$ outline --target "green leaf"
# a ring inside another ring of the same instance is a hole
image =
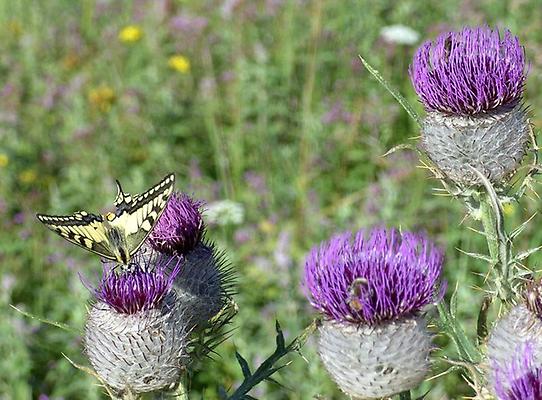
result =
[[[381,74],[374,68],[360,55],[358,56],[365,67],[372,76],[392,95],[405,110],[414,121],[421,127],[421,119],[407,100],[383,78]]]
[[[239,363],[244,377],[246,378],[252,375],[251,374],[250,368],[247,361],[241,356],[241,354],[236,351],[235,354],[236,357],[238,362]]]

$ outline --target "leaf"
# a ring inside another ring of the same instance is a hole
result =
[[[482,260],[490,264],[493,264],[494,262],[491,257],[483,254],[470,252],[465,251],[459,248],[456,248],[459,252],[473,258]]]
[[[519,226],[512,231],[509,236],[510,240],[512,241],[524,231],[528,224],[537,214],[538,213],[535,213],[525,221]]]
[[[542,249],[542,245],[537,247],[536,247],[520,253],[515,256],[513,261],[516,262],[520,262],[524,260],[530,256],[531,255]]]
[[[278,320],[276,320],[276,329],[277,335],[276,340],[277,350],[283,351],[285,348],[285,340]]]
[[[247,361],[241,356],[241,354],[236,351],[235,354],[236,357],[238,362],[239,363],[244,377],[246,378],[252,375],[251,374],[250,368]]]
[[[442,301],[437,304],[437,308],[439,313],[439,320],[438,320],[440,329],[447,334],[454,343],[461,358],[473,364],[477,364],[480,360],[480,354],[478,350],[471,342],[464,332],[464,331],[455,318],[450,312],[446,305]]]
[[[405,110],[414,121],[421,127],[421,119],[407,100],[383,78],[381,74],[374,68],[360,55],[358,56],[365,67],[372,76],[392,95]]]
[[[69,332],[77,334],[81,334],[81,332],[73,328],[66,324],[59,322],[43,318],[30,313],[10,304],[10,308],[11,307],[18,312],[29,318],[33,319],[46,324],[51,325]]]

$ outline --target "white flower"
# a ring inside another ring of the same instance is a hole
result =
[[[418,32],[407,26],[398,24],[399,25],[393,25],[387,26],[382,28],[380,32],[381,37],[387,42],[391,43],[407,45],[413,45],[419,41],[420,35]]]
[[[244,219],[244,209],[242,204],[229,200],[221,200],[209,204],[208,203],[204,214],[208,223],[220,225],[238,225],[242,223]]]

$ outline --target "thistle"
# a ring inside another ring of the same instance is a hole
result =
[[[190,321],[194,331],[200,331],[208,326],[211,319],[224,307],[227,299],[233,294],[235,276],[234,272],[230,267],[224,255],[217,252],[214,245],[201,243],[184,257],[180,274],[173,280],[173,287],[176,292],[178,305],[184,310],[185,317]]]
[[[150,246],[159,252],[171,255],[180,255],[185,254],[193,249],[200,241],[203,235],[205,228],[201,213],[201,209],[203,202],[193,199],[186,194],[177,192],[172,195],[164,211],[150,235],[148,239]]]
[[[448,32],[440,35],[434,42],[426,41],[417,51],[409,71],[412,83],[427,113],[422,123],[422,146],[428,156],[443,174],[461,187],[482,185],[479,176],[473,169],[477,170],[492,183],[504,183],[516,172],[524,156],[530,136],[530,128],[526,110],[521,103],[527,71],[524,50],[518,39],[508,31],[501,33],[488,27],[465,28],[459,32]]]
[[[540,363],[542,362],[542,300],[541,296],[542,290],[541,282],[535,282],[528,285],[523,293],[523,301],[519,304],[513,307],[504,317],[497,321],[489,337],[487,353],[490,360],[494,363],[501,365],[505,365],[511,362],[512,355],[511,350],[530,342],[535,360]]]
[[[91,364],[96,372],[105,383],[121,393],[141,393],[170,388],[176,384],[187,361],[187,338],[190,332],[183,310],[179,307],[172,287],[173,281],[180,271],[179,260],[169,259],[174,265],[159,263],[150,269],[136,262],[134,269],[117,274],[114,270],[106,269],[98,286],[94,291],[96,301],[91,307],[85,327],[85,348]],[[171,269],[171,273],[167,274],[165,269]]]
[[[530,342],[526,342],[525,344],[517,346],[510,362],[504,363],[493,363],[494,387],[494,391],[498,400],[537,400],[542,399],[542,364],[535,362],[534,351],[534,345]]]
[[[304,283],[308,299],[315,308],[324,314],[325,318],[320,329],[319,352],[325,367],[341,389],[352,398],[377,398],[386,397],[415,387],[423,380],[429,369],[429,356],[432,346],[426,323],[423,317],[423,309],[443,295],[443,290],[437,291],[443,263],[443,254],[422,235],[378,228],[369,232],[359,231],[354,237],[349,233],[340,234],[312,249],[306,260]]]

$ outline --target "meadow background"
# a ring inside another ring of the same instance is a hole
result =
[[[103,211],[112,204],[116,191],[113,179],[119,179],[128,192],[142,191],[171,171],[176,173],[177,188],[209,203],[230,199],[242,206],[243,220],[208,222],[208,236],[225,250],[238,272],[238,312],[232,337],[218,348],[218,354],[193,375],[191,399],[215,399],[218,386],[237,387],[242,375],[233,355],[236,348],[255,368],[274,348],[274,318],[280,321],[288,338],[293,338],[315,316],[299,288],[306,251],[334,232],[382,224],[427,232],[447,251],[446,276],[449,282],[448,296],[458,286],[459,316],[472,335],[482,295],[475,287],[481,284],[486,266],[461,254],[457,249],[485,252],[485,240],[466,228],[478,225],[466,219],[461,204],[431,192],[438,184],[419,168],[416,154],[403,152],[384,158],[386,150],[419,134],[414,124],[391,96],[363,68],[356,55],[361,54],[422,112],[408,78],[408,65],[418,44],[404,45],[383,39],[381,29],[394,24],[407,25],[428,39],[445,30],[486,23],[508,28],[521,39],[531,64],[526,93],[534,124],[540,125],[542,70],[542,8],[537,0],[497,1],[406,1],[200,0],[69,1],[0,0],[0,384],[0,399],[104,399],[93,378],[71,366],[61,353],[84,365],[80,336],[31,320],[12,309],[11,305],[82,330],[89,292],[80,282],[79,273],[93,276],[101,270],[97,258],[63,241],[36,221],[35,212],[62,214],[78,210]],[[283,386],[266,382],[251,393],[259,399],[344,399],[327,376],[317,356],[314,336],[299,355],[290,356],[291,364],[274,376]],[[457,370],[424,385],[415,393],[420,394],[431,388],[428,399],[453,399],[472,394]],[[539,202],[535,198],[505,208],[511,223],[518,224],[539,208]],[[525,248],[542,243],[541,218],[537,216],[519,246]],[[444,350],[435,355],[455,354],[445,337],[436,338]],[[433,374],[444,372],[449,366],[436,361]],[[535,256],[527,263],[535,269],[538,261]]]

